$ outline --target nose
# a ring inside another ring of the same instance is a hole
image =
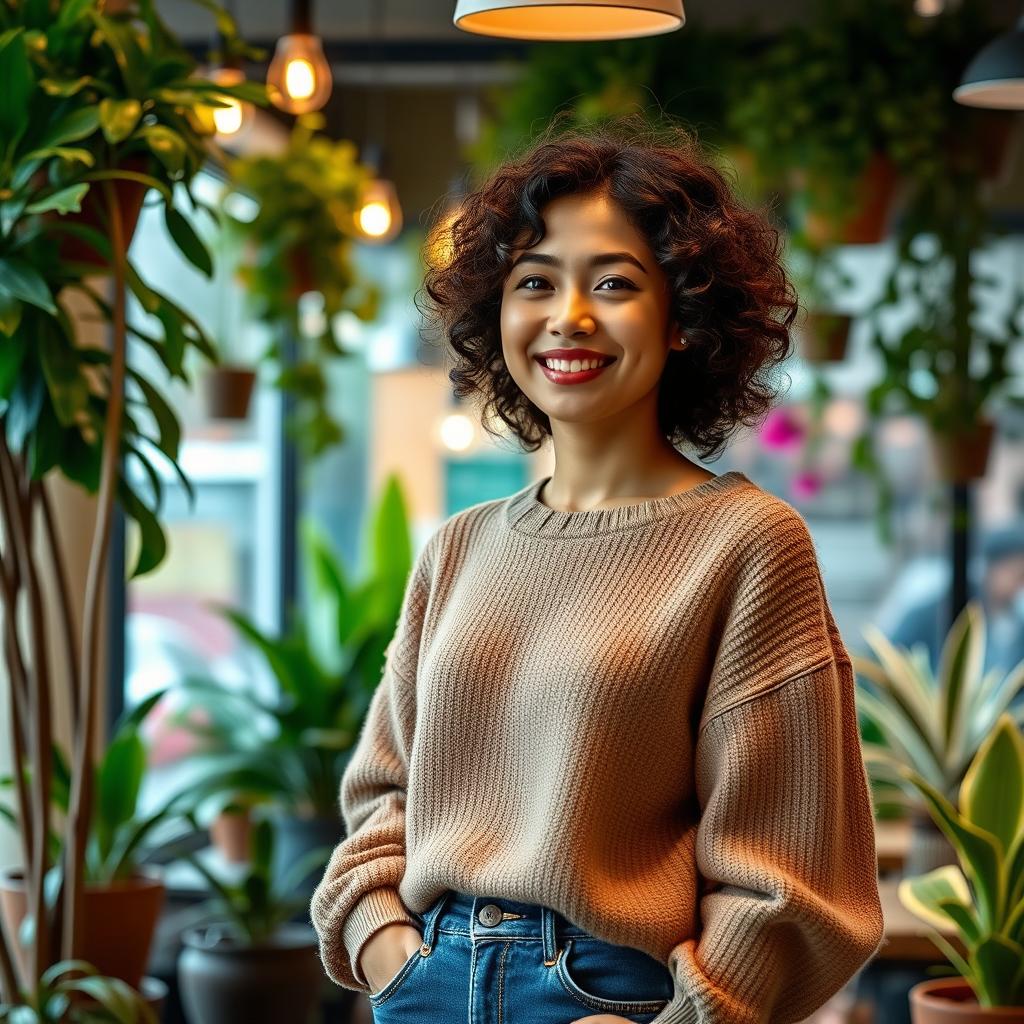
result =
[[[595,329],[594,321],[583,295],[575,290],[569,289],[566,293],[566,297],[560,308],[550,317],[548,325],[549,333],[556,336],[569,337],[589,336]]]

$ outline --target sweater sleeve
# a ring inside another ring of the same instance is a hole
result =
[[[420,641],[430,590],[435,534],[417,558],[407,584],[396,631],[387,649],[383,674],[372,698],[358,739],[340,782],[340,807],[347,836],[336,846],[311,900],[310,917],[318,936],[320,957],[328,977],[344,988],[369,992],[370,986],[357,970],[358,955],[373,933],[390,923],[406,923],[418,928],[421,924],[403,904],[397,889],[405,873],[405,809],[409,762],[416,717],[416,676]]]
[[[700,725],[695,752],[695,776],[700,812],[694,856],[705,884],[700,904],[700,933],[675,945],[666,960],[676,982],[673,998],[651,1024],[787,1024],[802,1021],[832,998],[878,950],[883,940],[872,805],[860,744],[852,665],[829,609],[807,527],[798,517],[773,530],[750,556],[729,616]]]

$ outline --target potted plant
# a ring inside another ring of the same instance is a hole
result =
[[[157,1024],[157,1013],[167,992],[162,982],[154,994],[146,998],[119,979],[101,976],[93,965],[80,961],[61,961],[47,968],[32,991],[24,991],[18,1004],[0,1002],[0,1022],[7,1024],[119,1024]]]
[[[179,989],[191,1024],[220,1024],[228,1020],[244,1020],[250,1024],[278,1024],[282,1021],[306,1024],[317,1002],[323,976],[315,932],[308,923],[289,923],[289,919],[306,904],[304,900],[290,898],[294,885],[310,871],[326,862],[332,848],[314,849],[282,871],[275,867],[275,838],[272,823],[264,818],[253,826],[250,865],[239,882],[218,878],[193,856],[186,858],[206,881],[215,896],[196,911],[207,923],[190,927],[181,935],[184,948],[178,962]]]
[[[959,865],[942,866],[922,876],[906,878],[899,883],[898,897],[907,909],[935,928],[954,931],[967,952],[964,956],[935,930],[930,935],[960,976],[920,982],[909,991],[913,1024],[1010,1022],[1024,1023],[1024,736],[1018,723],[1005,711],[980,745],[960,785],[957,805],[911,768],[904,766],[904,778],[919,791],[932,817],[955,848]]]
[[[860,676],[857,691],[858,710],[883,738],[882,743],[863,743],[866,766],[872,778],[898,785],[904,794],[913,829],[911,847],[904,868],[905,875],[920,874],[940,864],[953,863],[954,852],[931,821],[926,804],[905,778],[905,769],[912,768],[947,800],[954,799],[981,745],[1024,685],[1024,661],[1005,673],[997,666],[982,674],[985,621],[981,604],[972,600],[958,616],[943,643],[936,672],[931,669],[926,651],[919,647],[907,650],[894,646],[875,625],[865,625],[862,630],[878,661],[853,654],[854,668]],[[1024,712],[1016,711],[1016,718],[1024,720]]]
[[[158,449],[179,474],[180,423],[155,384],[127,362],[129,334],[153,349],[169,376],[189,382],[182,363],[190,348],[211,359],[216,353],[202,328],[186,310],[146,283],[127,255],[129,232],[114,184],[134,182],[157,194],[173,244],[204,273],[210,270],[209,255],[182,211],[181,198],[200,208],[189,186],[213,145],[197,126],[199,109],[226,93],[258,101],[265,91],[249,84],[227,88],[195,75],[195,61],[157,15],[151,0],[125,0],[112,9],[95,0],[64,0],[56,4],[0,4],[0,133],[5,145],[0,166],[0,490],[0,512],[6,544],[0,583],[5,621],[26,623],[26,631],[9,630],[4,654],[11,695],[13,784],[29,915],[33,922],[27,977],[37,979],[56,961],[78,959],[87,928],[84,907],[88,839],[94,822],[101,601],[116,499],[142,537],[132,577],[151,571],[165,556],[165,538],[157,517],[161,496],[151,450]],[[57,472],[99,498],[80,628],[74,622],[67,562],[51,503],[46,477]],[[58,871],[52,874],[51,816],[59,783],[51,763],[57,696],[66,694],[73,755],[67,771],[68,805]],[[70,290],[86,295],[112,327],[110,347],[85,345],[66,301]],[[0,935],[0,992],[14,1006],[28,984],[19,984],[10,939]],[[52,662],[43,594],[55,594],[64,659]],[[130,290],[159,325],[157,332],[127,326],[126,294]],[[136,493],[123,464],[137,458],[153,484],[153,495]],[[70,218],[92,194],[105,230]],[[206,4],[226,32],[235,33],[232,20],[213,2]],[[88,279],[99,272],[112,280],[109,300]],[[62,249],[65,237],[83,241],[92,258]]]
[[[231,189],[250,197],[258,207],[249,220],[229,212],[226,216],[228,227],[242,247],[238,273],[246,287],[255,317],[271,329],[274,338],[259,359],[277,367],[274,385],[290,395],[296,405],[287,425],[290,434],[306,455],[315,456],[344,439],[342,424],[330,413],[325,363],[351,354],[336,339],[334,319],[346,311],[367,322],[376,317],[380,290],[358,274],[352,255],[358,233],[355,218],[363,191],[372,176],[371,169],[357,162],[355,145],[348,140],[335,141],[317,132],[326,123],[320,113],[299,116],[285,149],[279,153],[261,153],[233,159],[230,164]],[[300,313],[300,297],[309,292],[318,292],[323,299],[322,326],[315,337],[307,337]]]
[[[215,680],[190,678],[181,683],[181,692],[215,717],[246,724],[228,735],[225,750],[193,756],[189,767],[198,780],[210,772],[225,792],[258,794],[273,807],[284,864],[293,862],[311,848],[337,845],[343,829],[337,804],[340,781],[384,666],[386,651],[398,622],[405,584],[412,564],[411,541],[404,500],[396,476],[390,476],[374,513],[364,553],[370,572],[354,584],[326,543],[308,523],[302,533],[308,587],[307,616],[296,620],[281,638],[264,634],[241,612],[219,607],[266,663],[274,691],[266,697],[254,686],[243,690],[227,689]],[[312,869],[300,884],[310,895],[318,879]]]
[[[205,789],[192,783],[163,799],[155,809],[142,813],[139,803],[147,764],[147,752],[139,731],[148,714],[166,694],[160,690],[120,717],[107,747],[96,765],[96,798],[86,846],[83,950],[85,959],[105,975],[119,978],[134,988],[140,988],[165,890],[160,868],[147,862],[190,827],[186,816],[217,782],[210,778]],[[23,972],[27,971],[26,952],[32,941],[34,920],[28,909],[23,870],[11,868],[0,873],[0,912],[8,934],[21,936],[16,952]],[[71,783],[67,757],[56,743],[52,748],[52,804],[61,816],[68,814]],[[53,864],[47,877],[48,901],[57,891],[63,864],[62,836],[52,829],[47,839]],[[0,803],[0,814],[16,826],[18,820],[13,809]],[[0,789],[14,788],[13,776],[0,777]]]

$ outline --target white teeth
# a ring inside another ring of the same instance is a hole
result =
[[[570,361],[561,359],[545,359],[544,362],[550,368],[558,370],[562,372],[579,372],[583,370],[595,368],[604,364],[605,361],[601,359],[593,359],[583,360],[575,359]]]

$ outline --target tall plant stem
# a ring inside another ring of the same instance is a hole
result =
[[[0,437],[0,468],[5,496],[5,511],[10,513],[11,535],[21,577],[27,590],[32,657],[28,704],[31,762],[37,769],[32,775],[30,796],[32,831],[30,857],[24,868],[24,883],[31,913],[35,923],[29,966],[30,978],[38,978],[50,963],[50,933],[46,910],[44,882],[49,868],[49,812],[51,800],[52,748],[52,712],[50,696],[50,676],[43,605],[40,589],[40,576],[32,553],[32,522],[35,509],[35,492],[27,476],[27,463],[15,457],[7,448],[6,437]],[[23,763],[15,763],[14,775],[22,775]]]
[[[65,878],[68,884],[63,909],[62,958],[75,958],[80,954],[84,925],[82,913],[85,851],[92,814],[93,788],[93,746],[98,684],[99,613],[110,539],[113,507],[119,470],[126,360],[126,248],[121,214],[111,182],[104,180],[102,184],[111,226],[114,280],[112,354],[108,397],[101,460],[101,473],[97,512],[87,576],[82,627],[82,652],[80,673],[79,718],[76,724],[72,787],[65,844]]]

